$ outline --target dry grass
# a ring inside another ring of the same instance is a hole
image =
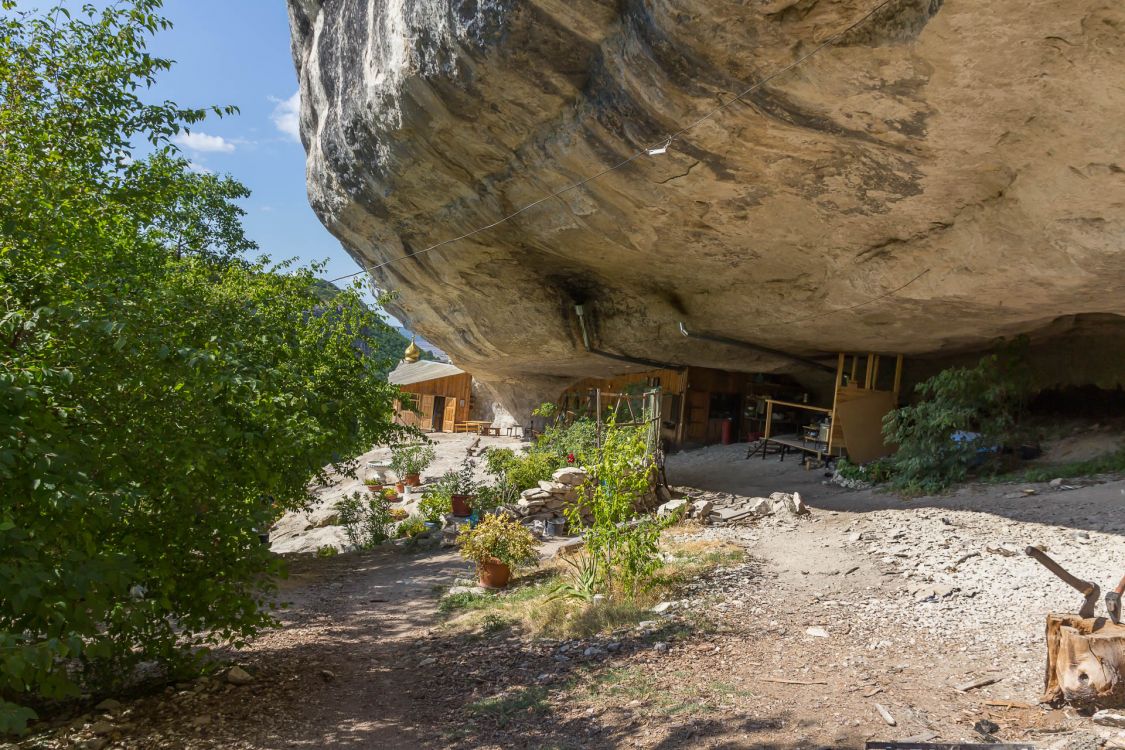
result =
[[[736,545],[723,542],[695,539],[680,539],[669,533],[661,543],[666,562],[657,573],[651,588],[632,597],[618,592],[596,603],[558,596],[556,591],[570,570],[562,561],[550,560],[532,575],[515,579],[507,591],[480,595],[466,594],[445,600],[442,609],[450,616],[444,626],[452,631],[485,633],[513,626],[535,637],[564,638],[583,638],[632,626],[654,617],[650,610],[656,603],[672,597],[680,586],[719,565],[739,562],[745,558],[745,551]]]

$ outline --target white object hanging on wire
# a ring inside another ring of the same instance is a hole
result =
[[[671,138],[662,145],[654,148],[647,149],[647,154],[650,156],[654,156],[661,155],[666,153],[671,144]]]

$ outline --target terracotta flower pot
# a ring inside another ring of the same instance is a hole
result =
[[[410,473],[405,475],[404,480],[405,485],[413,487],[421,486],[420,473]]]
[[[383,489],[383,485],[379,484],[369,483],[365,485],[370,493],[377,494],[381,493]]]
[[[472,496],[459,494],[453,494],[451,497],[452,512],[454,516],[461,517],[467,517],[471,515],[471,504]]]
[[[405,485],[402,481],[396,483],[395,487],[397,492],[401,495],[405,492]]]
[[[478,564],[478,571],[479,581],[482,586],[495,589],[502,588],[507,586],[511,576],[511,570],[509,566],[494,559]]]

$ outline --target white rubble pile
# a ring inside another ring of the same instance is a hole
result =
[[[704,523],[722,524],[757,520],[771,516],[806,516],[811,512],[798,492],[774,492],[768,497],[748,497],[724,493],[709,492],[677,487],[686,497],[666,502],[658,508],[658,515],[668,515],[672,513],[682,513],[685,518],[697,519]]]

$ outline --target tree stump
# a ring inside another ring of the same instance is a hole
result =
[[[1116,625],[1105,618],[1083,618],[1074,614],[1053,614],[1048,614],[1046,627],[1047,661],[1043,702],[1054,703],[1064,700],[1070,702],[1100,707],[1125,707],[1125,625]]]

